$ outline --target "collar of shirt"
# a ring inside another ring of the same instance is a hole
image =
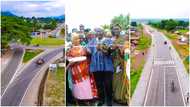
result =
[[[103,44],[101,43],[105,40],[104,36],[100,41],[97,37],[96,40],[98,44]]]

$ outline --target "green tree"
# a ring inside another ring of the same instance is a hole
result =
[[[175,29],[176,27],[177,25],[178,27],[178,22],[174,20],[170,19],[166,21],[165,29],[169,31]]]
[[[52,30],[56,28],[57,24],[56,20],[54,20],[53,19],[48,23],[47,23],[44,25],[44,29],[51,29]]]
[[[130,17],[129,14],[125,16],[121,14],[119,16],[115,16],[112,20],[111,23],[112,25],[119,24],[121,26],[122,30],[127,30],[129,26]]]
[[[31,38],[32,40],[30,33],[31,35],[32,28],[31,30],[30,23],[29,25],[26,21],[25,22],[23,18],[8,16],[1,16],[2,23],[1,24],[1,44],[2,48],[6,48],[8,47],[8,43],[13,42],[15,42],[25,44],[30,44]]]
[[[167,30],[168,31],[174,30],[176,27],[176,26],[180,26],[187,27],[188,26],[188,22],[174,20],[172,19],[168,19],[166,20],[162,20],[159,22],[149,22],[149,24],[153,26],[158,28]]]
[[[110,29],[110,25],[106,24],[100,26],[105,30],[108,29]]]

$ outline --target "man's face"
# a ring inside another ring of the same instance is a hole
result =
[[[79,27],[80,31],[84,31],[84,26],[81,26]]]
[[[96,36],[100,39],[103,38],[103,31],[99,30],[96,32]]]
[[[115,34],[112,34],[117,36],[120,35],[120,31],[121,33],[120,27],[116,26],[115,25],[112,29],[112,32]]]

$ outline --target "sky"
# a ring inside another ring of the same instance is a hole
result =
[[[1,7],[2,7],[1,11],[9,11],[18,16],[31,17],[33,16],[38,17],[42,17],[55,16],[59,16],[64,14],[65,12],[65,7],[64,0],[40,0],[42,1],[36,0],[24,0],[26,1],[22,0],[4,0],[2,1],[1,2]]]
[[[189,3],[190,5],[190,0],[68,0],[66,7],[66,22],[69,26],[69,30],[73,28],[78,28],[79,24],[83,24],[87,27],[93,28],[105,24],[109,24],[114,16],[118,16],[120,14],[126,15],[129,13],[132,19],[133,18],[189,18],[190,14],[190,8]]]
[[[68,25],[69,29],[69,30],[73,28],[78,28],[80,24],[84,24],[86,28],[88,27],[93,28],[98,27],[105,24],[110,24],[112,18],[121,14],[125,15],[130,14],[131,18],[185,18],[189,18],[190,14],[190,0],[1,0],[1,6],[3,11],[7,10],[10,11],[19,16],[31,17],[34,16],[38,17],[57,16],[61,15],[65,13],[66,19],[66,24]]]

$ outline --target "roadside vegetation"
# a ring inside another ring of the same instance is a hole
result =
[[[26,45],[28,45],[31,43],[32,37],[31,38],[32,32],[35,32],[41,29],[45,29],[44,30],[48,29],[52,30],[56,28],[58,23],[60,23],[64,22],[64,16],[61,16],[57,18],[48,17],[44,17],[38,18],[34,17],[30,18],[22,17],[17,16],[9,12],[1,12],[1,47],[2,49],[6,49],[9,48],[9,44],[12,43],[18,43]]]
[[[32,59],[36,56],[42,52],[44,51],[40,49],[33,50],[27,49],[24,55],[23,59],[23,63],[27,63],[28,61]]]
[[[130,92],[131,98],[136,88],[138,82],[141,76],[142,71],[145,63],[145,59],[142,59],[139,63],[141,64],[139,66],[135,68],[133,65],[131,68],[131,74],[130,72],[131,80],[131,84],[130,82],[131,86],[130,85],[131,88],[131,94]],[[130,59],[132,60],[132,64],[134,64],[137,60],[137,58],[133,57]]]
[[[188,30],[188,26],[189,22],[187,21],[179,21],[171,19],[167,20],[163,20],[159,22],[150,22],[149,24],[154,27],[158,29],[161,32],[168,38],[171,40],[172,44],[177,51],[179,55],[182,60],[187,71],[189,74],[189,61],[190,63],[189,56],[189,34],[186,33],[190,30]],[[179,40],[182,35],[183,37],[187,38],[187,42],[185,43],[180,43],[180,40]]]
[[[43,105],[54,106],[63,106],[67,105],[65,103],[65,71],[63,67],[59,67],[58,66],[57,71],[48,72],[47,78],[46,80],[44,92]]]
[[[139,40],[139,42],[136,49],[139,50],[143,50],[149,48],[151,43],[151,38],[148,36],[142,35]]]
[[[143,72],[144,65],[146,61],[146,56],[149,48],[151,44],[151,37],[143,30],[143,26],[139,25],[137,25],[137,32],[135,33],[140,33],[138,42],[133,52],[132,51],[131,60],[131,72],[130,74],[131,78],[130,82],[131,86],[131,93],[130,91],[131,98],[135,90],[139,80],[141,76],[142,70]]]
[[[31,42],[32,45],[36,45],[37,44],[41,46],[55,46],[64,45],[64,39],[57,38],[53,38],[47,37],[49,38],[33,38]]]

